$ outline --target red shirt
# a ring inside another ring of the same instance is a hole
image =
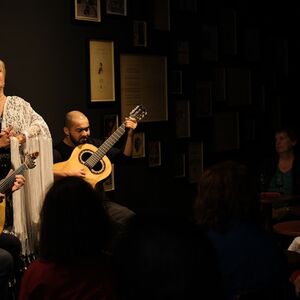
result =
[[[95,262],[83,264],[77,263],[73,266],[67,266],[40,260],[36,260],[31,264],[24,274],[21,283],[19,296],[19,300],[55,300],[97,300],[110,300],[115,299],[113,292],[113,287],[112,274],[110,266],[107,262]]]

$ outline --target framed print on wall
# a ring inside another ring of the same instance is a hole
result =
[[[108,115],[104,115],[104,138],[105,140],[109,137],[117,130],[118,126],[118,115],[116,114],[110,114]]]
[[[74,0],[75,10],[75,20],[89,21],[96,22],[100,22],[101,20],[101,15],[100,0],[88,0],[90,1],[82,0]]]
[[[136,132],[133,137],[133,145],[132,158],[138,158],[145,157],[145,137],[144,132]]]
[[[114,173],[114,164],[112,164],[112,170],[110,174],[103,182],[103,187],[105,192],[110,191],[111,191],[115,190],[115,186]]]
[[[146,27],[147,29],[146,22],[144,21],[133,21],[133,45],[137,47],[146,47],[147,45],[147,32]]]
[[[95,40],[89,40],[90,76],[90,94],[91,102],[98,102],[115,101],[115,84],[114,61],[114,46],[113,41]]]
[[[156,140],[150,140],[148,144],[148,153],[149,151],[148,158],[148,163],[149,167],[152,167],[161,166],[161,146],[160,141]]]
[[[125,0],[106,0],[106,12],[107,14],[111,14],[125,16],[127,15],[127,1]]]

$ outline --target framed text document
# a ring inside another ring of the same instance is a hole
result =
[[[149,55],[140,55],[122,54],[120,58],[121,90],[121,112],[122,120],[129,115],[130,111],[136,106],[140,104],[146,108],[148,112],[147,116],[141,122],[154,121],[164,121],[168,120],[167,81],[167,59],[165,56]]]

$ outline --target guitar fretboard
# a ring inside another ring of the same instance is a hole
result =
[[[92,168],[101,160],[116,142],[122,137],[125,132],[125,123],[123,123],[106,141],[99,147],[97,151],[92,154],[85,162],[84,165],[91,169]]]
[[[15,176],[19,174],[23,174],[27,168],[26,164],[22,164],[19,168],[12,172],[13,173],[9,175],[9,177],[3,179],[0,183],[0,193],[5,193],[13,184],[15,180]]]

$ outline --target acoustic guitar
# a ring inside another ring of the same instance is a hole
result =
[[[66,161],[55,163],[53,167],[54,172],[62,172],[78,168],[76,169],[83,168],[86,174],[84,179],[88,182],[94,187],[99,181],[103,180],[109,176],[111,172],[112,168],[111,163],[109,159],[106,154],[118,140],[122,137],[126,130],[125,127],[125,122],[123,122],[122,125],[117,128],[110,137],[106,139],[104,143],[98,148],[88,143],[76,146],[72,152],[70,158]],[[134,118],[138,121],[148,114],[146,110],[142,105],[137,105],[130,113],[129,118]]]
[[[34,153],[25,155],[24,163],[23,163],[15,170],[8,176],[4,178],[4,179],[0,181],[0,193],[5,194],[12,186],[15,180],[15,176],[20,174],[22,175],[24,174],[26,170],[31,169],[35,167],[35,160],[38,156],[39,154],[40,153],[36,152]],[[1,234],[4,228],[5,222],[5,213],[6,201],[4,196],[0,201],[0,234]]]

